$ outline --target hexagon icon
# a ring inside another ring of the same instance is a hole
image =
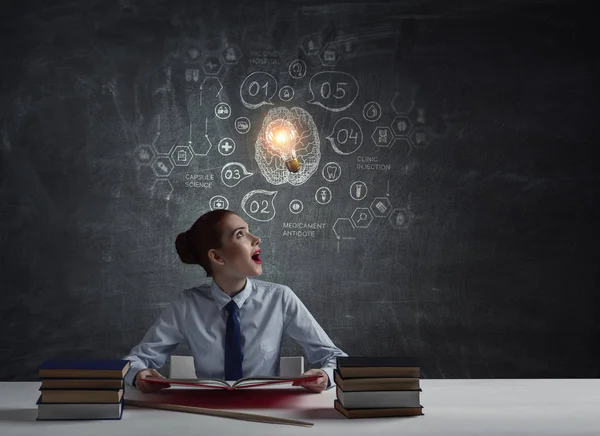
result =
[[[337,240],[344,239],[356,239],[356,232],[355,227],[351,219],[347,218],[338,218],[334,224],[332,229],[336,236]]]
[[[200,60],[200,51],[198,48],[194,47],[190,47],[186,52],[184,56],[184,63],[189,64],[198,64]]]
[[[222,68],[222,63],[220,57],[216,55],[212,54],[204,57],[201,64],[203,70],[206,75],[215,75],[219,74]]]
[[[371,204],[370,208],[374,216],[378,218],[386,218],[389,214],[392,209],[392,205],[387,197],[376,197]]]
[[[395,208],[391,213],[389,217],[390,224],[397,229],[403,229],[407,228],[410,221],[410,216],[409,212],[405,209],[401,208]]]
[[[174,165],[169,156],[158,156],[154,161],[151,166],[154,172],[157,177],[168,177],[172,171],[174,167]]]
[[[424,128],[419,127],[414,129],[410,136],[410,140],[413,147],[418,148],[425,148],[429,145],[430,139],[429,135]]]
[[[237,64],[242,57],[242,53],[240,48],[234,44],[229,44],[226,48],[222,50],[220,54],[222,62],[227,65],[232,65]]]
[[[321,47],[321,39],[319,35],[315,33],[307,35],[301,40],[300,47],[304,54],[308,56],[313,56],[318,54]]]
[[[394,118],[391,124],[391,128],[395,136],[408,136],[412,127],[412,124],[409,118],[405,116],[398,116]]]
[[[151,145],[147,144],[141,144],[137,146],[133,153],[137,162],[142,165],[149,165],[153,160],[155,156],[155,153]]]
[[[373,220],[373,216],[369,208],[361,207],[356,208],[351,217],[353,224],[358,228],[367,228]]]
[[[175,147],[170,156],[175,166],[188,166],[193,158],[194,154],[193,150],[188,146],[179,145]]]
[[[157,178],[151,187],[152,196],[155,198],[158,198],[166,200],[170,200],[170,198],[174,189],[169,179],[161,179]]]
[[[341,55],[336,45],[332,44],[333,43],[328,43],[323,49],[319,55],[319,57],[323,66],[334,66],[340,59]]]
[[[392,131],[389,127],[385,126],[377,126],[374,130],[373,135],[372,133],[372,138],[376,146],[389,148],[393,143],[395,139]]]
[[[157,156],[169,156],[175,145],[185,144],[184,132],[189,132],[189,124],[184,123],[180,110],[173,105],[167,105],[161,111],[161,113],[156,115],[153,120],[148,133],[153,136],[152,146]]]
[[[212,147],[212,143],[207,136],[199,138],[199,141],[189,141],[189,147],[195,155],[200,156],[206,156]]]

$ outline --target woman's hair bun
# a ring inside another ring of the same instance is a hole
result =
[[[177,235],[175,243],[176,250],[182,262],[186,264],[199,264],[195,257],[192,251],[187,231]]]

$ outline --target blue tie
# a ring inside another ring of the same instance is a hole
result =
[[[241,342],[241,335],[240,326],[237,314],[239,309],[234,300],[231,300],[225,307],[229,313],[226,326],[225,348],[224,367],[225,380],[237,380],[243,377],[242,372],[242,366],[243,356]]]

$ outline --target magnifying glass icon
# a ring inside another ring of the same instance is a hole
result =
[[[357,220],[357,224],[362,221],[367,219],[367,214],[365,212],[361,212],[359,216],[359,219]]]

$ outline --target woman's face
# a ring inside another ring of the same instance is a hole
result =
[[[222,247],[214,250],[218,256],[215,260],[218,262],[220,271],[232,277],[244,277],[260,275],[262,272],[262,262],[260,258],[260,250],[259,248],[260,238],[250,233],[247,223],[242,218],[235,214],[228,214],[221,220],[222,240]]]

